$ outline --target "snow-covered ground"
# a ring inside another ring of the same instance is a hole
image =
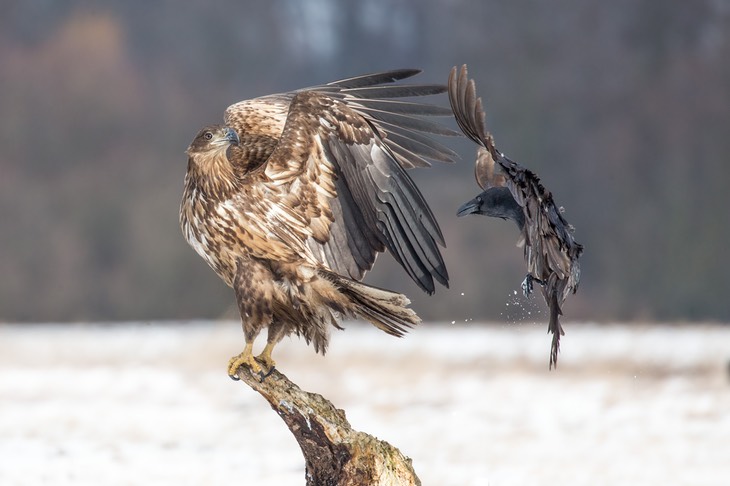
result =
[[[371,327],[350,325],[346,331],[334,333],[330,353],[323,359],[297,339],[285,340],[275,352],[279,369],[306,390],[320,392],[345,411],[353,427],[389,441],[411,458],[424,485],[730,485],[730,326],[635,327],[583,325],[567,322],[558,371],[547,371],[549,340],[542,325],[423,325],[404,339],[394,339]],[[140,323],[125,325],[0,325],[0,484],[177,485],[304,485],[302,456],[294,439],[265,401],[245,385],[229,380],[225,370],[228,358],[242,349],[242,336],[238,323]]]

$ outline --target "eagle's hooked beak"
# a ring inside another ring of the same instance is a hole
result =
[[[225,134],[224,139],[225,140],[237,146],[240,142],[238,135],[235,130],[227,126]]]

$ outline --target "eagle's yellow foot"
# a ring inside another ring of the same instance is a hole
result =
[[[268,342],[260,355],[256,357],[256,360],[263,365],[264,369],[266,370],[264,375],[262,377],[262,381],[267,377],[274,371],[276,362],[271,358],[271,353],[274,347],[274,345]]]
[[[260,376],[262,375],[262,371],[261,367],[252,354],[252,343],[247,343],[243,351],[243,352],[229,360],[228,371],[229,376],[234,380],[238,381],[237,371],[239,367],[245,365],[250,369],[252,373],[258,374]]]

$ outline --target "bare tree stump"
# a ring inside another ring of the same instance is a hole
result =
[[[237,376],[266,399],[277,414],[282,418],[300,446],[306,462],[305,476],[307,486],[421,485],[420,481],[413,470],[411,460],[390,444],[365,433],[353,430],[345,417],[345,412],[337,408],[321,395],[304,391],[275,369],[263,382],[246,367],[240,367],[237,371]]]

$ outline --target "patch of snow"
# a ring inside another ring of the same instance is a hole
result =
[[[730,474],[727,455],[730,432],[730,385],[727,374],[730,357],[730,327],[698,325],[676,326],[604,326],[566,322],[557,371],[548,371],[549,338],[544,323],[499,325],[423,324],[402,339],[394,339],[371,327],[349,324],[344,332],[334,332],[329,354],[323,358],[296,338],[284,340],[274,353],[278,368],[305,390],[320,393],[344,410],[353,427],[388,441],[413,459],[414,468],[425,485],[626,484],[725,485]],[[243,339],[238,322],[166,323],[107,325],[0,325],[0,485],[68,484],[219,484],[296,485],[304,483],[304,462],[297,443],[264,399],[244,385],[227,378],[227,360],[242,349]]]

